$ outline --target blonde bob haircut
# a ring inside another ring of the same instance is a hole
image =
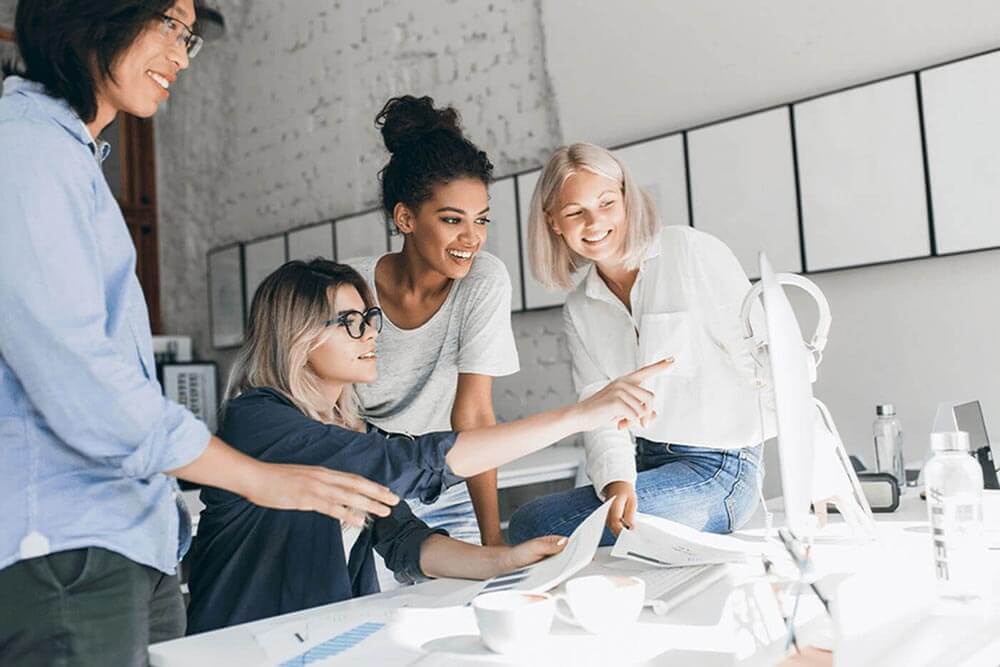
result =
[[[630,270],[638,267],[659,229],[658,219],[652,199],[634,180],[627,168],[608,150],[592,144],[580,142],[559,148],[548,161],[543,169],[531,198],[529,217],[528,256],[533,275],[549,289],[570,289],[574,287],[573,274],[587,264],[587,260],[571,250],[560,235],[556,234],[549,223],[549,217],[557,201],[561,187],[570,174],[587,171],[618,181],[624,201],[626,226],[622,249],[624,266]]]
[[[337,289],[344,284],[357,288],[367,310],[373,305],[371,292],[363,277],[350,266],[316,258],[310,262],[289,261],[267,277],[257,289],[252,301],[247,338],[240,351],[229,378],[225,396],[230,399],[253,388],[267,387],[280,391],[311,419],[360,431],[363,426],[353,385],[346,385],[336,405],[331,405],[322,392],[319,378],[308,363],[309,354],[332,334],[334,327],[325,326],[334,311],[334,300]]]

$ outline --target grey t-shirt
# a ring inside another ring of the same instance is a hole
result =
[[[385,316],[383,329],[377,340],[378,379],[374,383],[356,386],[364,418],[384,430],[418,435],[430,432],[452,430],[451,415],[460,372],[498,377],[515,373],[520,369],[510,318],[511,286],[509,275],[500,259],[483,250],[477,255],[467,276],[455,282],[441,307],[427,322],[415,329],[400,329]],[[377,303],[379,299],[373,273],[380,256],[355,259],[348,262],[358,270],[372,288]]]

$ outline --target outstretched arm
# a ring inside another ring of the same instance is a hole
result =
[[[478,546],[438,534],[429,536],[422,544],[420,554],[420,566],[423,573],[431,577],[448,577],[468,579],[486,579],[522,568],[562,551],[567,541],[563,536],[546,536],[534,539],[515,546]]]
[[[611,382],[605,388],[586,399],[571,406],[545,412],[517,421],[460,433],[446,457],[446,462],[454,473],[463,477],[468,477],[520,458],[573,434],[607,425],[626,428],[632,423],[644,424],[656,416],[652,408],[653,393],[640,386],[641,382],[666,370],[673,359],[664,359]]]

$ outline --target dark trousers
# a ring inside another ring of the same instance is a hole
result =
[[[61,552],[18,562],[0,571],[0,665],[130,666],[148,664],[148,644],[183,636],[186,624],[184,606],[178,578],[139,564],[108,550],[92,547]]]

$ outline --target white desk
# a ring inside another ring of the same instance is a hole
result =
[[[254,637],[285,624],[353,614],[357,617],[345,620],[348,628],[361,623],[368,617],[386,619],[387,608],[406,606],[395,621],[357,647],[339,656],[337,664],[510,664],[509,659],[489,653],[479,641],[471,608],[458,606],[470,597],[481,584],[455,580],[438,580],[403,589],[308,610],[151,646],[151,664],[158,667],[189,665],[266,665],[267,656]],[[646,609],[633,631],[613,637],[593,637],[556,620],[545,656],[539,656],[539,664],[591,665],[626,664],[717,665],[774,665],[784,658],[784,631],[769,584],[737,577],[723,581],[661,618]],[[931,549],[926,532],[924,503],[911,491],[897,513],[876,515],[885,553],[918,570],[920,561],[930,562]],[[871,562],[870,548],[840,545],[814,546],[816,565],[833,564],[831,571],[860,569]],[[830,630],[817,600],[803,595],[798,612],[800,645],[808,645]],[[998,649],[983,636],[977,645],[969,644],[950,664],[997,664]],[[607,549],[601,549],[595,562],[581,574],[612,571],[620,574],[636,564],[609,558]],[[757,515],[743,534],[754,535],[764,519]],[[923,630],[931,637],[940,625],[924,624]],[[945,645],[938,640],[927,655]],[[927,664],[916,658],[904,664]]]

